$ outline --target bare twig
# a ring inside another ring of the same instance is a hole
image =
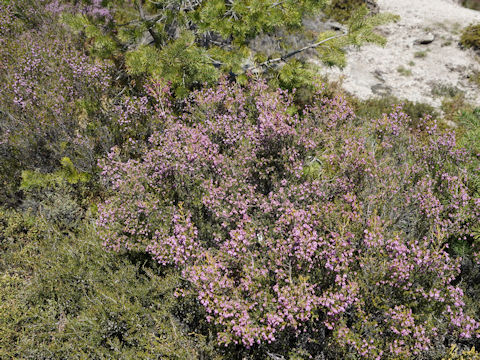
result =
[[[142,21],[147,22],[147,17],[146,19],[142,4],[142,0],[137,0],[137,6],[139,11],[140,17]],[[159,39],[157,35],[149,25],[148,27],[148,31],[152,37],[155,43],[157,44],[159,43]]]
[[[118,24],[118,26],[126,26],[136,24],[141,24],[145,22],[150,23],[155,23],[165,18],[165,15],[163,14],[159,14],[151,16],[146,16],[142,19],[138,19],[129,21],[125,23]]]
[[[271,8],[278,6],[284,3],[286,1],[278,1],[270,5]]]
[[[142,1],[143,0],[139,0],[137,1],[137,5],[140,15],[141,19],[144,20],[145,20],[145,15],[143,10]]]
[[[282,355],[278,355],[267,351],[267,354],[271,359],[276,360],[285,360],[285,359]]]

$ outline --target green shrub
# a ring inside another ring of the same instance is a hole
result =
[[[471,152],[472,158],[477,159],[473,163],[470,170],[473,176],[471,186],[473,191],[480,194],[480,175],[479,171],[480,167],[480,108],[476,108],[471,110],[467,109],[463,110],[458,117],[458,121],[460,126],[459,133],[459,144]]]
[[[216,88],[196,92],[186,107],[189,112],[177,117],[168,112],[163,131],[151,136],[152,145],[139,160],[121,162],[113,153],[100,165],[113,194],[99,208],[98,227],[107,248],[114,251],[136,251],[148,254],[165,267],[177,266],[186,280],[179,292],[197,297],[220,344],[236,354],[251,351],[262,359],[270,352],[285,355],[296,345],[313,357],[326,350],[330,359],[412,359],[442,351],[444,344],[475,336],[471,331],[480,328],[469,307],[463,307],[464,292],[454,280],[460,273],[460,259],[446,252],[451,239],[468,238],[471,225],[478,225],[480,199],[469,194],[467,170],[469,162],[462,149],[458,149],[453,131],[444,132],[429,118],[414,122],[399,107],[375,119],[358,119],[343,98],[318,99],[299,116],[286,92],[271,92],[264,82],[252,83],[245,89],[225,81]],[[326,343],[320,350],[315,344]]]
[[[471,108],[471,107],[467,102],[465,98],[465,94],[462,92],[458,92],[455,96],[451,97],[444,97],[442,102],[441,109],[444,113],[444,119],[449,120],[456,122],[460,114],[464,111]]]
[[[412,72],[411,70],[404,67],[404,66],[400,66],[397,68],[397,72],[403,76],[412,76]]]
[[[365,5],[365,0],[332,0],[328,6],[325,12],[328,16],[338,21],[343,23],[348,21],[352,16],[355,11],[360,7]]]
[[[433,85],[431,90],[431,94],[435,96],[443,97],[454,98],[457,96],[461,96],[464,92],[454,85],[438,82]]]
[[[476,24],[478,25],[471,25],[465,28],[462,33],[460,40],[460,43],[463,47],[468,48],[473,48],[477,50],[480,49],[480,24]]]
[[[65,233],[41,217],[15,211],[0,210],[0,359],[195,359],[200,358],[221,359],[209,343],[208,334],[197,333],[202,326],[194,316],[196,303],[174,297],[174,291],[180,280],[178,273],[170,271],[160,272],[154,264],[141,257],[116,255],[105,252],[96,234],[95,228],[86,222],[77,225],[77,234]],[[190,315],[190,324],[195,325],[195,329],[189,328],[182,318]]]
[[[461,4],[465,7],[470,8],[476,10],[480,10],[480,1],[478,0],[463,0]]]
[[[442,359],[445,360],[480,360],[480,353],[479,353],[474,349],[476,348],[471,348],[470,350],[462,351],[458,351],[458,349],[456,346],[452,346],[448,354],[448,357]]]
[[[425,51],[417,51],[414,53],[414,57],[417,58],[425,58],[427,56],[428,50],[423,50]]]
[[[354,100],[355,108],[357,116],[367,119],[372,119],[381,117],[383,114],[391,112],[392,104],[402,104],[402,110],[411,118],[413,123],[418,124],[419,120],[427,115],[437,118],[438,114],[433,107],[427,104],[423,103],[414,102],[406,100],[401,100],[392,96],[388,96],[386,97],[369,99],[364,101]]]

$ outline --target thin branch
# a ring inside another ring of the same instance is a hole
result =
[[[188,7],[185,1],[185,3],[184,4],[183,2],[180,10],[183,11],[187,11],[187,12],[195,10],[197,7],[201,5],[201,1],[194,1],[192,2],[188,1]]]
[[[271,359],[276,360],[285,360],[285,358],[281,355],[275,354],[267,351],[267,354]]]
[[[318,42],[314,43],[293,51],[284,55],[280,57],[268,60],[259,64],[255,66],[252,66],[246,69],[246,71],[253,70],[262,67],[267,67],[275,63],[282,62],[289,58],[298,54],[306,50],[315,48],[325,43],[334,39],[342,37],[347,35],[347,33],[343,32],[342,34],[338,34],[322,40]]]
[[[270,5],[270,8],[272,8],[283,4],[285,1],[278,1]]]
[[[142,21],[147,22],[147,17],[146,19],[142,4],[142,0],[137,0],[137,6],[139,11],[140,17]],[[159,43],[159,39],[157,35],[149,25],[148,27],[148,31],[152,37],[155,43],[157,44]]]
[[[137,5],[140,15],[141,19],[145,21],[145,15],[143,10],[142,1],[143,0],[139,0],[137,1]]]
[[[220,66],[224,65],[224,63],[211,57],[210,55],[206,55],[206,58],[215,66]]]
[[[126,26],[136,24],[141,24],[145,22],[150,23],[155,23],[165,18],[164,14],[156,14],[158,15],[149,16],[145,16],[145,18],[143,19],[137,19],[133,20],[123,23],[116,25],[119,26]]]

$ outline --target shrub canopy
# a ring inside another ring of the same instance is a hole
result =
[[[121,161],[113,150],[102,165],[104,179],[112,186],[112,195],[100,208],[99,225],[106,248],[114,250],[147,252],[162,265],[175,267],[182,271],[186,284],[177,290],[179,296],[196,295],[222,345],[238,344],[249,349],[307,335],[310,343],[320,342],[338,354],[355,354],[363,358],[409,358],[428,352],[450,338],[469,338],[478,336],[479,323],[464,311],[464,291],[455,281],[460,271],[460,260],[449,253],[448,242],[454,239],[471,239],[469,230],[480,219],[480,200],[468,190],[468,153],[457,146],[454,132],[442,132],[435,122],[427,117],[413,123],[399,106],[376,120],[359,121],[343,97],[324,98],[319,91],[313,105],[297,111],[292,102],[292,94],[284,91],[270,91],[264,82],[254,81],[245,88],[224,81],[216,88],[193,93],[181,115],[174,115],[164,91],[155,92],[161,128],[153,134],[140,159]],[[320,334],[332,335],[328,343]]]

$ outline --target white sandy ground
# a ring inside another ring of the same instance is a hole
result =
[[[475,70],[480,71],[480,60],[473,50],[462,50],[458,44],[462,29],[472,23],[480,23],[480,12],[461,7],[455,0],[377,0],[381,11],[400,15],[401,19],[397,22],[383,26],[380,31],[389,40],[384,48],[370,45],[348,51],[348,65],[343,69],[322,67],[320,71],[331,79],[342,79],[344,89],[362,99],[383,95],[393,95],[401,99],[428,103],[437,108],[441,105],[442,97],[432,94],[432,89],[441,86],[455,87],[464,92],[468,101],[476,105],[480,105],[480,87],[469,81],[468,76]],[[415,40],[425,38],[429,32],[436,37],[430,45],[415,45]],[[412,72],[410,76],[402,75],[397,69],[402,66]],[[415,52],[427,51],[425,58],[415,58]]]

